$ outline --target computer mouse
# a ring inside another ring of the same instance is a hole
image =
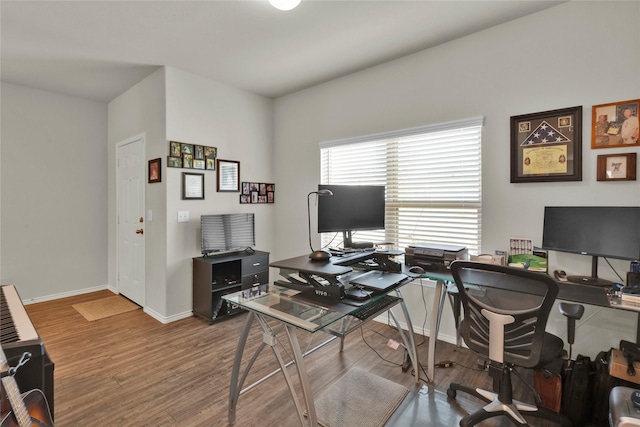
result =
[[[418,266],[412,266],[409,270],[409,272],[416,274],[424,274],[425,272],[425,271],[422,267]]]
[[[554,276],[557,280],[565,282],[568,281],[566,272],[563,270],[555,270],[554,272]]]

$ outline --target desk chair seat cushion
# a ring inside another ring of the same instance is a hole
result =
[[[564,347],[564,341],[555,335],[545,332],[543,338],[538,362],[535,365],[527,367],[536,368],[542,367],[562,356],[562,352]],[[485,355],[489,355],[488,346],[486,351],[479,351],[472,348],[475,351]],[[459,328],[464,331],[464,327],[465,321],[463,320]]]
[[[564,343],[562,339],[554,335],[549,333],[545,333],[544,340],[542,347],[542,351],[540,361],[536,367],[544,366],[556,359],[562,356],[562,352],[564,347]]]

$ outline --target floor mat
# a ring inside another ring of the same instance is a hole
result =
[[[141,307],[126,298],[119,295],[114,296],[72,305],[73,308],[80,313],[83,317],[89,321],[93,321],[138,309]]]

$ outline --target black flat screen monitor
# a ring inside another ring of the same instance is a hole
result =
[[[317,190],[330,190],[334,195],[318,197],[318,233],[335,232],[343,232],[344,238],[343,247],[351,247],[355,245],[352,241],[351,235],[352,231],[379,230],[385,228],[385,186],[367,185],[319,185]]]
[[[640,207],[546,207],[544,216],[543,240],[542,245],[544,249],[592,256],[592,276],[568,276],[570,282],[598,285],[611,285],[609,281],[598,279],[597,272],[598,257],[628,260],[640,259]]]
[[[255,238],[254,213],[237,213],[235,214],[214,214],[201,216],[201,252],[205,255],[218,252],[224,252],[237,251],[251,249],[255,244]]]

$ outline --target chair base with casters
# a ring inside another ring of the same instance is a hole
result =
[[[447,397],[456,399],[458,391],[466,393],[475,397],[487,403],[484,407],[462,418],[459,424],[462,427],[467,427],[474,426],[487,419],[498,416],[504,416],[511,420],[516,426],[528,426],[529,424],[523,415],[527,415],[552,421],[564,426],[570,426],[571,424],[567,419],[560,414],[545,408],[538,407],[534,405],[513,399],[512,393],[511,372],[515,372],[513,366],[508,365],[504,365],[500,372],[499,384],[497,393],[479,388],[474,388],[458,383],[451,383],[447,391]],[[499,366],[494,368],[496,371],[500,370]]]

